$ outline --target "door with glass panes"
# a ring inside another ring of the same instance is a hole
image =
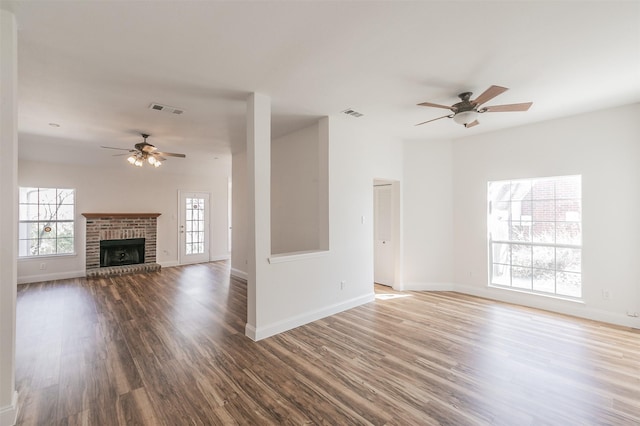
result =
[[[179,231],[179,260],[180,264],[200,263],[209,261],[209,219],[210,215],[209,206],[209,194],[196,192],[183,192],[181,191],[179,195],[180,210]]]

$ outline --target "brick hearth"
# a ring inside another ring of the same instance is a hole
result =
[[[88,277],[126,274],[127,273],[156,271],[161,267],[156,261],[157,218],[161,213],[82,213],[86,218],[86,273]],[[100,240],[131,239],[134,238],[145,238],[145,263],[141,265],[127,265],[104,268],[100,268]]]

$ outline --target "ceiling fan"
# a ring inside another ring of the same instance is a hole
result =
[[[186,158],[186,154],[173,153],[157,151],[157,148],[153,145],[147,142],[147,138],[151,135],[145,134],[141,134],[143,141],[134,145],[134,149],[128,149],[104,146],[100,146],[103,148],[127,151],[132,154],[126,160],[131,164],[140,167],[147,161],[151,165],[159,168],[166,159],[165,157],[173,157]],[[114,156],[125,155],[129,155],[127,154],[117,154]]]
[[[475,99],[471,100],[472,92],[463,92],[458,95],[461,101],[450,106],[443,105],[427,102],[420,103],[419,106],[433,107],[447,109],[451,110],[454,113],[416,124],[416,126],[445,118],[452,118],[457,123],[469,128],[479,124],[477,119],[478,115],[487,112],[527,111],[531,106],[533,102],[482,107],[482,105],[495,97],[508,90],[508,88],[492,85]]]

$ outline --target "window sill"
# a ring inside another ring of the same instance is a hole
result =
[[[270,264],[274,264],[279,263],[296,261],[303,260],[325,256],[329,254],[329,250],[312,250],[308,251],[304,251],[279,254],[273,255],[267,259]]]
[[[539,296],[551,299],[579,304],[586,304],[582,298],[573,298],[568,296],[566,297],[558,295],[539,292],[529,291],[522,289],[502,286],[498,285],[490,284],[487,287],[491,289],[495,289],[509,291],[517,293],[535,296]]]
[[[18,262],[25,261],[41,260],[46,259],[56,259],[70,257],[76,257],[78,253],[66,253],[64,254],[52,254],[36,256],[28,256],[18,257]]]

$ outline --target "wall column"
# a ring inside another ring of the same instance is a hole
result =
[[[268,291],[268,286],[266,280],[268,276],[268,259],[271,254],[271,231],[270,198],[271,174],[271,103],[269,97],[261,94],[252,93],[247,100],[247,188],[248,202],[247,206],[248,214],[248,247],[247,322],[244,334],[256,341],[256,332],[260,323],[260,295]]]
[[[15,383],[16,312],[17,270],[17,224],[18,220],[17,177],[17,156],[18,152],[17,139],[17,27],[14,14],[0,9],[0,94],[0,165],[0,229],[0,301],[0,426],[6,426],[15,424],[17,413],[17,393]]]

